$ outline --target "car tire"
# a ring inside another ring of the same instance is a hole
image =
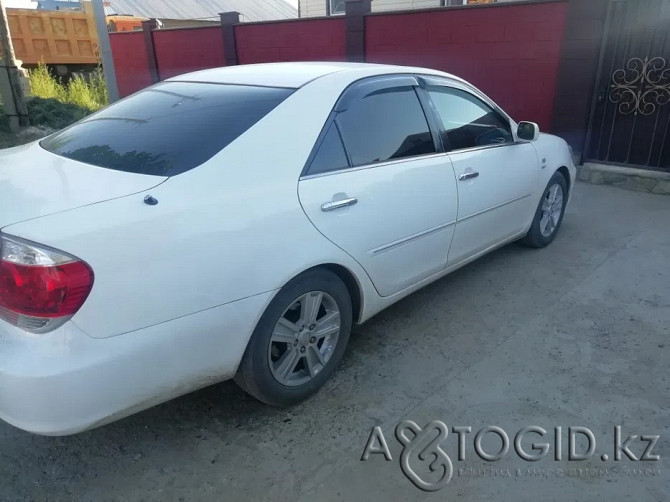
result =
[[[555,172],[544,191],[541,199],[539,203],[530,228],[526,236],[522,239],[522,243],[528,246],[536,248],[543,248],[549,245],[555,238],[561,226],[568,197],[568,192],[566,178],[559,172]]]
[[[290,406],[303,400],[316,392],[329,378],[344,354],[352,326],[352,304],[349,292],[345,284],[336,274],[324,269],[316,269],[304,273],[290,281],[278,292],[261,317],[251,337],[235,377],[236,383],[245,391],[263,403],[281,407]]]

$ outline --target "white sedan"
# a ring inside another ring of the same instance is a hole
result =
[[[475,87],[452,75],[422,68],[340,63],[281,63],[206,70],[176,77],[147,88],[45,139],[0,152],[0,418],[24,430],[51,435],[75,433],[108,422],[201,387],[232,378],[251,395],[270,405],[286,406],[306,398],[324,384],[342,357],[352,328],[408,294],[500,246],[519,239],[537,248],[550,244],[558,232],[576,175],[568,146],[562,139],[542,133],[533,122],[516,122]]]

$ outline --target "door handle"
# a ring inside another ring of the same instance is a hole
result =
[[[471,171],[467,171],[459,176],[459,181],[464,181],[470,179],[476,178],[480,175],[479,174],[478,172],[473,171],[469,170]]]
[[[335,201],[327,202],[321,205],[321,210],[325,212],[332,211],[337,209],[355,205],[358,202],[356,197],[347,198]]]

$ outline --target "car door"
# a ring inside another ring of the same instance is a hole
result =
[[[384,76],[360,81],[349,87],[342,95],[322,132],[299,183],[299,199],[308,217],[322,234],[358,261],[367,272],[380,295],[391,295],[445,268],[457,214],[456,182],[450,159],[441,149],[435,128],[429,127],[429,119],[435,126],[433,114],[427,117],[417,92],[418,81],[413,76]]]
[[[533,195],[536,191],[539,177],[539,165],[536,151],[530,143],[517,141],[513,130],[514,124],[493,104],[464,84],[438,79],[426,79],[422,82],[439,121],[443,141],[451,159],[457,180],[459,203],[457,222],[453,241],[449,254],[449,265],[455,264],[522,233],[529,223],[535,211]]]

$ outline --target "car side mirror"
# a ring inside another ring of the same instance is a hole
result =
[[[536,123],[523,121],[518,124],[517,135],[519,139],[526,141],[536,141],[539,137],[540,132],[539,127]]]

